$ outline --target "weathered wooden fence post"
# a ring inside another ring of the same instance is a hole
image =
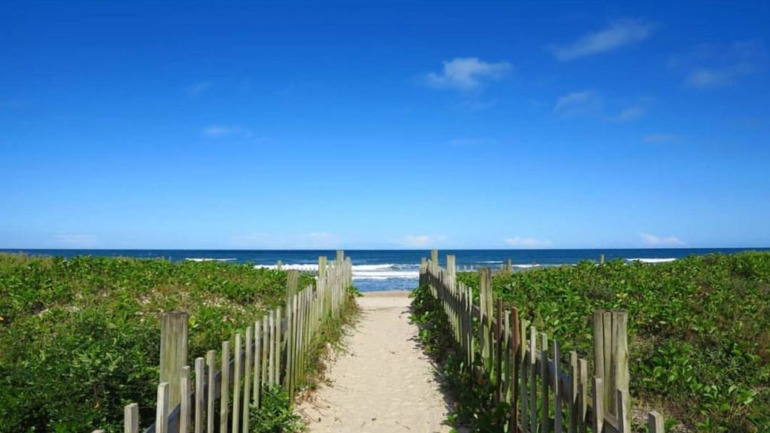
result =
[[[627,329],[627,311],[596,311],[593,316],[594,332],[594,377],[601,379],[602,388],[596,391],[601,397],[603,405],[600,409],[604,412],[618,418],[618,428],[630,432],[630,398],[618,399],[619,391],[627,394],[629,390],[629,377]]]
[[[170,408],[174,408],[181,400],[181,394],[180,385],[183,367],[187,364],[188,346],[188,313],[181,311],[173,311],[163,314],[161,321],[160,373],[160,382],[165,382],[169,384],[168,403]]]
[[[479,326],[481,334],[479,339],[482,345],[481,353],[485,371],[489,373],[491,366],[492,349],[491,326],[491,317],[493,308],[492,289],[492,282],[491,269],[485,267],[479,269],[480,313],[481,311]]]
[[[139,433],[139,409],[137,403],[132,403],[125,406],[124,411],[124,433]]]
[[[287,273],[286,300],[288,301],[297,293],[298,287],[299,271],[295,269],[290,269]]]
[[[431,261],[435,264],[433,265],[438,266],[439,262],[438,254],[438,250],[437,249],[433,249],[432,251],[431,249]]]

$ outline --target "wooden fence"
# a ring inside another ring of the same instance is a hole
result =
[[[237,433],[249,431],[249,405],[259,406],[264,389],[269,386],[281,386],[288,392],[292,401],[295,391],[304,384],[306,359],[310,347],[324,321],[339,318],[348,296],[348,289],[352,284],[352,263],[340,250],[335,261],[328,263],[326,257],[319,257],[319,269],[316,285],[297,291],[298,271],[289,271],[285,306],[271,311],[243,332],[235,334],[233,347],[230,340],[223,342],[219,364],[214,350],[196,359],[193,368],[187,365],[187,314],[182,312],[169,313],[162,319],[161,342],[161,369],[155,421],[144,433]],[[124,407],[124,433],[140,433],[139,407],[134,403]],[[101,429],[92,433],[104,433]]]
[[[420,270],[420,284],[429,286],[433,296],[441,302],[452,329],[457,348],[465,358],[464,366],[469,369],[480,363],[483,374],[495,384],[495,401],[510,404],[507,431],[530,433],[582,433],[588,431],[595,433],[630,433],[631,403],[629,395],[628,350],[626,329],[627,315],[622,311],[598,311],[593,314],[594,332],[594,350],[593,377],[588,376],[588,362],[573,351],[565,358],[561,352],[559,342],[551,340],[520,317],[517,307],[504,311],[502,301],[495,298],[491,285],[491,271],[487,267],[479,270],[479,304],[474,303],[473,294],[470,288],[456,281],[455,256],[447,256],[447,267],[443,268],[438,265],[438,254],[434,249],[429,260],[423,259]],[[649,433],[664,433],[663,417],[654,411],[647,415]]]

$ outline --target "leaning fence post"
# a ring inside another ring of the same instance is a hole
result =
[[[437,249],[433,249],[432,251],[431,249],[431,260],[435,266],[439,266],[438,251]]]
[[[160,372],[160,382],[165,382],[169,384],[168,405],[172,408],[179,404],[181,400],[180,382],[182,374],[182,368],[187,364],[188,340],[188,313],[181,311],[174,311],[163,314],[161,322]]]

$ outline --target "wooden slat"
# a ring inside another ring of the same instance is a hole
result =
[[[232,412],[232,425],[231,433],[238,433],[240,426],[240,421],[241,385],[242,366],[241,345],[241,333],[236,333],[235,337],[234,354],[235,368],[233,378],[233,397],[232,401],[233,405]]]
[[[541,353],[540,351],[541,358],[540,373],[542,390],[541,401],[541,426],[540,433],[548,433],[550,425],[549,414],[549,385],[548,362],[548,338],[546,333],[541,333]]]
[[[648,428],[648,433],[664,433],[664,419],[657,411],[653,411],[648,414],[647,422]]]
[[[562,402],[563,396],[561,380],[562,376],[560,366],[561,355],[559,342],[555,340],[553,342],[553,366],[554,366],[552,375],[553,381],[554,403],[554,429],[555,433],[563,433]]]
[[[251,373],[253,357],[252,347],[253,329],[250,325],[246,330],[245,339],[245,364],[243,368],[244,375],[243,388],[242,419],[242,432],[246,433],[249,432],[249,406],[251,398],[250,392],[251,380]]]
[[[588,379],[588,375],[587,360],[578,358],[579,377],[578,386],[578,406],[579,410],[578,417],[578,433],[586,433],[588,406],[588,388],[589,384]]]
[[[502,320],[503,304],[501,299],[497,299],[495,311],[495,324],[494,322],[496,352],[494,360],[495,366],[495,377],[496,379],[495,398],[498,403],[502,401],[502,383],[503,385],[502,371],[503,357],[502,359],[503,333]]]
[[[137,403],[131,403],[131,404],[124,406],[124,433],[139,433],[139,408]]]
[[[216,357],[216,351],[211,350],[206,353],[206,363],[208,368],[207,375],[207,394],[206,398],[207,406],[206,412],[207,426],[206,432],[210,433],[214,433],[215,417],[215,402],[216,398],[215,393]]]
[[[570,433],[576,433],[577,429],[578,415],[579,411],[578,406],[578,385],[579,381],[578,358],[577,352],[573,350],[570,353],[570,374],[571,378],[568,389],[569,390],[568,407],[569,420],[568,431]]]
[[[190,371],[190,366],[184,366],[182,370],[182,375],[180,383],[181,396],[180,409],[180,416],[179,427],[180,433],[188,433],[190,428],[191,412],[191,394]]]
[[[252,403],[258,407],[260,406],[261,401],[260,401],[262,385],[261,369],[263,332],[262,330],[261,321],[257,320],[254,325],[255,333],[254,367],[253,378],[253,392]]]
[[[222,367],[220,393],[220,432],[227,432],[227,428],[229,415],[229,388],[230,370],[229,366],[230,342],[225,340],[222,345],[221,363]]]
[[[621,406],[621,402],[616,400],[616,412],[619,422],[627,433],[630,429],[631,412],[630,414],[630,398],[628,394],[629,388],[629,358],[627,338],[627,313],[624,311],[617,311],[613,313],[613,361],[614,385],[616,390],[625,392],[626,397]]]
[[[158,385],[157,394],[156,412],[155,433],[168,433],[168,427],[167,420],[168,414],[169,384],[166,382],[162,382]]]
[[[275,360],[275,320],[274,311],[270,311],[268,316],[269,328],[269,349],[268,372],[268,384],[271,386],[275,384],[275,370],[274,366]]]
[[[537,429],[538,418],[537,415],[537,384],[536,380],[537,374],[536,366],[537,358],[537,331],[535,327],[531,325],[530,330],[530,349],[529,382],[530,394],[529,398],[530,408],[530,417],[531,431],[534,433]]]
[[[195,359],[195,389],[194,412],[195,415],[194,428],[195,433],[203,433],[205,430],[205,420],[204,416],[205,398],[204,392],[205,369],[204,358],[200,357]]]
[[[604,388],[601,377],[594,377],[593,384],[593,417],[593,433],[603,433],[604,417],[604,411],[603,392]]]

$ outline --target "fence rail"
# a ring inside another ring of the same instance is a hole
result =
[[[628,314],[622,311],[598,311],[593,314],[594,334],[594,349],[593,376],[588,378],[589,363],[572,351],[565,362],[558,342],[529,324],[521,317],[516,307],[504,311],[502,300],[494,296],[491,283],[491,269],[479,268],[479,303],[475,304],[472,290],[456,280],[455,256],[447,255],[446,268],[439,267],[438,254],[434,249],[429,260],[423,259],[420,269],[420,285],[428,286],[433,296],[440,301],[451,325],[456,346],[465,359],[464,366],[470,370],[480,363],[482,373],[495,384],[495,402],[508,402],[510,409],[507,432],[542,433],[582,433],[589,430],[595,433],[631,433],[631,403],[629,394],[628,351],[626,327]],[[653,433],[664,433],[663,417],[654,411],[647,415],[648,432]]]
[[[245,433],[249,431],[250,405],[260,406],[265,386],[281,386],[288,392],[292,401],[295,391],[304,384],[306,359],[310,347],[325,321],[340,317],[352,280],[352,263],[341,250],[334,261],[328,263],[326,257],[320,257],[316,285],[297,291],[298,271],[288,270],[286,304],[276,308],[242,332],[235,333],[232,348],[231,341],[223,341],[219,363],[214,350],[208,351],[205,357],[196,358],[193,368],[185,365],[187,357],[187,314],[179,312],[170,313],[163,318],[161,334],[161,374],[158,392],[155,422],[143,431],[147,433],[215,433]],[[134,403],[124,407],[124,433],[140,433],[139,407]],[[103,433],[100,429],[92,433]]]

